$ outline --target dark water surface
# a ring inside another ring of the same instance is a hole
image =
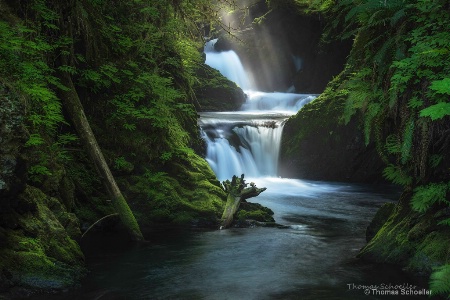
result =
[[[275,213],[276,222],[289,226],[284,229],[261,227],[240,229],[214,230],[159,231],[152,234],[151,241],[144,245],[131,246],[122,238],[114,235],[99,237],[91,233],[84,246],[90,273],[80,288],[60,294],[37,299],[399,299],[422,299],[408,296],[365,295],[363,285],[415,285],[420,286],[395,267],[369,264],[355,259],[358,250],[365,245],[365,229],[378,208],[384,203],[398,198],[396,191],[386,187],[375,187],[271,178],[254,180],[259,187],[266,186],[268,190],[253,200],[272,209]]]

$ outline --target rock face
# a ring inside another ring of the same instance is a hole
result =
[[[24,150],[28,135],[24,125],[25,119],[25,114],[20,97],[4,86],[0,84],[0,235],[0,295],[9,290],[9,297],[24,296],[22,288],[30,290],[51,289],[60,289],[73,285],[84,272],[84,258],[79,246],[75,240],[81,237],[78,220],[74,214],[69,212],[71,205],[43,193],[40,189],[27,185],[27,162],[26,155]],[[51,184],[47,182],[42,184],[42,189],[51,186],[56,188],[64,186],[62,180]],[[68,188],[64,192],[71,192]]]
[[[4,85],[0,85],[0,175],[0,207],[9,205],[16,195],[24,189],[25,185],[27,171],[26,160],[22,152],[24,145],[28,138],[26,130],[23,124],[24,120],[24,108],[21,103],[19,96],[13,93]]]
[[[366,147],[364,141],[364,137],[355,120],[345,125],[338,120],[342,114],[342,104],[340,100],[329,98],[326,93],[301,109],[297,115],[290,118],[284,127],[280,157],[280,163],[279,174],[284,177],[289,177],[316,180],[361,182],[370,183],[383,182],[382,174],[383,164],[376,151],[374,145],[370,144]]]
[[[242,90],[233,82],[224,77],[220,72],[212,68],[207,65],[203,65],[197,72],[198,82],[194,87],[194,91],[198,102],[200,111],[234,111],[239,109],[245,101],[245,95]]]

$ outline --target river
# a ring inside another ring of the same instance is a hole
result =
[[[398,190],[392,187],[309,181],[276,177],[282,131],[285,120],[317,96],[291,93],[270,93],[253,91],[236,54],[232,52],[216,53],[209,42],[205,48],[207,61],[246,89],[247,101],[239,112],[203,112],[199,121],[203,137],[207,144],[207,160],[220,180],[229,179],[233,175],[245,174],[247,182],[255,182],[258,187],[267,187],[266,191],[250,201],[257,202],[273,210],[275,221],[285,227],[232,228],[224,230],[191,228],[172,230],[165,228],[156,228],[146,235],[150,237],[149,243],[130,245],[124,235],[91,232],[81,243],[90,272],[79,288],[65,293],[36,299],[262,299],[365,299],[398,299],[398,296],[381,295],[366,287],[375,286],[418,285],[402,271],[392,266],[371,264],[357,259],[356,255],[365,244],[365,231],[376,211],[384,202],[394,202],[399,196]],[[418,297],[407,296],[408,299],[422,299]]]

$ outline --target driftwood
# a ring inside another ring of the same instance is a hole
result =
[[[234,215],[238,209],[241,202],[246,202],[246,199],[258,196],[261,193],[267,189],[265,188],[257,188],[254,183],[250,183],[250,188],[244,179],[244,175],[243,173],[239,179],[236,175],[232,177],[232,181],[227,180],[222,183],[225,190],[228,193],[226,205],[223,213],[222,218],[221,228],[228,228],[231,224],[233,220]]]

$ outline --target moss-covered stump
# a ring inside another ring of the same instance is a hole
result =
[[[18,287],[33,291],[39,290],[62,289],[75,284],[85,272],[84,265],[84,257],[75,239],[80,237],[78,219],[72,214],[67,212],[64,206],[55,198],[49,197],[36,188],[27,186],[23,193],[19,194],[17,207],[15,211],[1,212],[0,220],[0,293],[14,287]]]
[[[302,108],[297,114],[289,119],[284,127],[281,146],[279,174],[284,177],[318,180],[362,182],[383,182],[382,176],[383,164],[376,151],[375,146],[371,143],[366,147],[363,133],[358,127],[360,126],[355,118],[346,125],[341,120],[344,107],[344,98],[334,91],[339,84],[339,80],[337,79],[328,86],[326,91],[316,99]]]
[[[240,178],[234,175],[231,181],[227,180],[222,183],[224,188],[227,193],[227,200],[221,219],[221,229],[230,227],[239,208],[241,203],[245,203],[247,199],[258,196],[258,195],[266,190],[266,188],[257,188],[253,182],[247,184],[244,179],[244,174],[242,174]]]
[[[240,88],[233,82],[224,77],[220,72],[206,65],[204,65],[197,71],[198,81],[194,87],[194,91],[201,111],[234,111],[239,109],[245,101],[246,97],[241,88]]]
[[[393,208],[386,221],[376,234],[360,252],[358,256],[362,259],[379,263],[384,263],[395,264],[401,266],[406,270],[415,274],[428,275],[432,272],[432,268],[443,265],[449,259],[450,239],[450,227],[437,224],[450,216],[450,210],[446,209],[435,209],[423,214],[411,210],[409,202],[410,198],[409,194],[406,193],[402,195],[399,203]],[[388,207],[382,207],[375,217],[383,215],[388,211]]]
[[[264,226],[275,224],[275,221],[273,217],[274,213],[272,210],[257,203],[245,202],[241,202],[239,209],[235,215],[235,220],[232,226],[239,227]]]

